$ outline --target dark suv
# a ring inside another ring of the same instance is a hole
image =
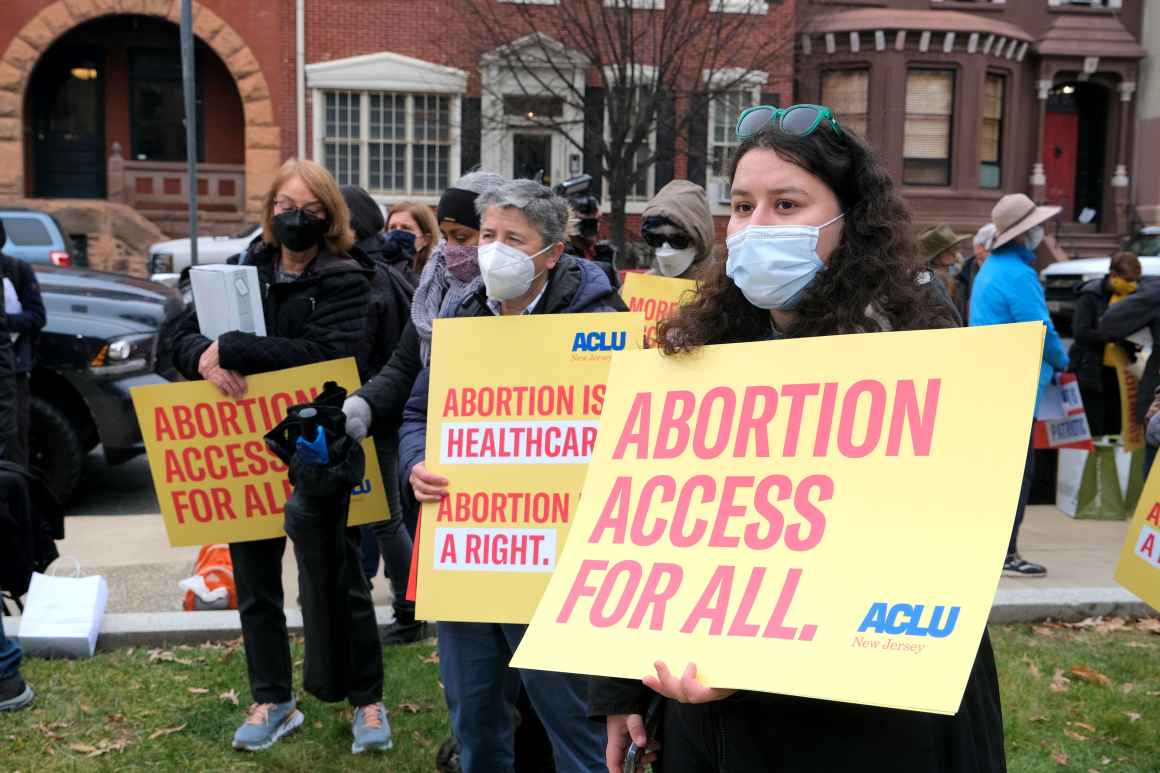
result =
[[[36,365],[32,374],[31,464],[42,472],[60,501],[67,501],[79,482],[86,454],[99,443],[109,464],[116,465],[142,453],[144,449],[129,390],[135,385],[166,383],[167,367],[158,353],[162,330],[184,309],[178,291],[152,282],[123,275],[34,264],[47,312],[47,323],[38,340]]]

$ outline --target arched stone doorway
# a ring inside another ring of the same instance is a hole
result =
[[[83,24],[106,16],[137,15],[161,18],[177,24],[180,4],[168,0],[120,0],[116,5],[104,0],[60,0],[45,8],[19,31],[0,58],[0,196],[18,197],[35,192],[29,189],[28,155],[21,151],[24,128],[28,123],[25,113],[29,84],[38,62],[63,35]],[[280,161],[280,130],[274,123],[273,109],[267,82],[253,53],[237,33],[216,14],[194,1],[194,35],[213,51],[229,71],[241,99],[244,118],[245,210],[254,217],[260,209],[260,197],[272,180]]]

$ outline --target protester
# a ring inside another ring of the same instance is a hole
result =
[[[3,283],[4,305],[13,358],[12,381],[15,394],[13,440],[3,457],[26,468],[29,466],[29,443],[31,398],[30,387],[31,372],[35,361],[36,342],[39,332],[46,325],[46,314],[38,283],[33,269],[24,261],[0,252],[0,277]],[[7,241],[4,226],[0,220],[0,246]]]
[[[417,281],[440,239],[439,225],[430,207],[425,204],[407,201],[394,204],[390,209],[386,227],[387,238],[401,244],[406,244],[405,234],[410,234],[413,238],[413,256],[408,267],[411,274]]]
[[[814,128],[782,127],[778,113],[758,110],[744,111],[738,123],[739,144],[732,167],[732,215],[728,225],[728,259],[704,273],[697,296],[658,328],[658,338],[665,354],[685,356],[704,345],[855,333],[952,327],[956,316],[939,295],[914,280],[922,271],[913,240],[908,209],[884,166],[859,139],[845,132],[825,108],[804,107],[819,111]],[[720,771],[725,760],[729,770],[838,771],[878,768],[894,771],[995,771],[1004,769],[1003,731],[996,669],[989,639],[984,632],[958,714],[946,716],[788,696],[706,688],[697,679],[696,664],[675,676],[663,662],[642,682],[594,678],[589,710],[608,719],[607,771],[621,772],[629,739],[642,746],[660,740],[660,773]],[[641,717],[653,694],[664,696],[657,738],[647,738]]]
[[[366,338],[368,349],[360,364],[360,374],[365,381],[378,372],[390,359],[410,319],[410,309],[414,287],[410,278],[410,262],[401,265],[394,259],[395,253],[382,231],[384,220],[377,202],[361,187],[347,185],[342,188],[343,197],[351,211],[351,224],[359,247],[375,262],[375,274],[372,283]],[[423,639],[426,626],[414,620],[414,604],[405,598],[411,563],[412,542],[410,533],[405,529],[398,469],[398,421],[384,421],[377,424],[373,434],[376,452],[389,510],[388,519],[360,527],[362,574],[372,583],[382,556],[386,576],[391,578],[395,619],[382,634],[383,644],[409,643]],[[409,233],[397,231],[408,239],[414,240]]]
[[[594,262],[606,275],[613,287],[619,287],[619,277],[617,271],[618,248],[613,243],[599,240],[600,214],[600,199],[589,190],[568,197],[571,210],[567,231],[566,251],[571,254]]]
[[[545,671],[513,670],[506,667],[527,626],[484,623],[439,622],[440,670],[454,732],[460,743],[460,762],[464,773],[500,773],[514,770],[515,703],[522,683],[552,742],[558,771],[603,771],[604,729],[584,716],[585,680],[578,676]],[[530,180],[516,180],[478,197],[477,208],[482,215],[479,255],[483,284],[466,297],[452,315],[460,318],[616,311],[626,309],[605,274],[591,262],[564,253],[568,204],[546,187]],[[426,469],[425,456],[429,369],[419,376],[405,410],[400,440],[400,458],[420,502],[437,502],[448,493],[449,480]]]
[[[1153,341],[1150,355],[1145,365],[1135,408],[1137,420],[1148,425],[1150,408],[1160,386],[1160,343],[1160,279],[1149,278],[1139,282],[1137,289],[1122,301],[1108,308],[1099,321],[1099,332],[1107,340],[1122,341],[1141,331],[1148,330]],[[1145,466],[1149,470],[1156,455],[1156,446],[1149,443],[1146,447]]]
[[[975,279],[970,310],[970,324],[974,326],[1034,321],[1041,321],[1047,328],[1040,371],[1037,404],[1048,384],[1069,365],[1068,356],[1051,320],[1044,293],[1034,266],[1036,249],[1045,237],[1043,223],[1058,214],[1061,208],[1038,206],[1025,194],[1008,194],[1000,199],[991,212],[996,231],[990,255]],[[1021,490],[1003,571],[1006,576],[1034,578],[1046,576],[1044,566],[1023,559],[1018,552],[1018,537],[1034,475],[1034,448],[1029,441]]]
[[[362,353],[373,263],[354,247],[349,210],[330,172],[312,161],[290,160],[284,164],[264,198],[262,239],[250,246],[242,262],[256,267],[260,279],[267,336],[231,331],[212,342],[200,334],[196,315],[189,315],[175,332],[174,359],[177,369],[189,379],[205,378],[234,400],[245,395],[247,375],[332,360]],[[291,657],[283,608],[282,565],[285,537],[230,544],[249,675],[254,705],[233,739],[234,748],[253,751],[265,749],[305,720],[293,696]],[[339,575],[351,578],[346,596],[349,636],[348,685],[335,686],[317,676],[333,664],[315,662],[311,657],[312,643],[332,634],[331,630],[311,628],[326,610],[307,608],[314,598],[310,585],[358,563],[355,541],[349,540],[340,548],[342,568],[320,563],[319,553],[295,543],[306,645],[303,688],[324,700],[347,698],[354,708],[354,751],[390,748],[391,733],[382,699],[382,656],[369,589],[358,571]],[[340,686],[345,696],[335,697]]]
[[[979,270],[985,262],[990,250],[990,245],[996,232],[993,224],[987,223],[978,230],[972,239],[973,255],[965,261],[962,268],[955,278],[956,288],[954,295],[961,318],[965,321],[969,320],[970,299],[975,279]]]
[[[1089,281],[1077,288],[1073,322],[1074,342],[1069,352],[1070,368],[1076,375],[1091,433],[1095,436],[1120,434],[1122,421],[1119,385],[1115,365],[1108,348],[1122,345],[1106,338],[1099,330],[1100,319],[1110,306],[1124,299],[1136,290],[1142,271],[1138,258],[1131,252],[1120,252],[1112,257],[1109,272],[1106,276]],[[1134,358],[1135,352],[1131,344],[1125,344]]]
[[[937,278],[941,281],[949,296],[954,300],[957,287],[957,277],[964,261],[957,247],[970,236],[957,234],[949,225],[940,224],[924,232],[920,237],[919,253],[923,261]]]
[[[687,180],[673,180],[663,187],[648,203],[642,213],[641,236],[646,243],[654,249],[655,263],[650,273],[679,278],[693,278],[703,263],[712,253],[714,241],[714,223],[704,188]]]

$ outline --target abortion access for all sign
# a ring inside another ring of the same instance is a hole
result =
[[[287,476],[287,467],[265,446],[264,435],[283,420],[290,406],[308,403],[316,397],[326,381],[333,381],[350,391],[360,385],[355,360],[348,358],[246,377],[247,392],[240,401],[224,396],[214,385],[203,381],[134,387],[131,394],[144,441],[154,485],[171,546],[240,542],[283,536],[284,506],[293,490]],[[349,516],[350,526],[384,520],[389,512],[373,442],[369,437],[362,443],[366,458],[365,481],[352,492]]]
[[[630,271],[626,275],[621,291],[621,297],[632,312],[640,312],[644,315],[645,325],[645,336],[648,346],[654,346],[657,325],[662,320],[672,315],[685,300],[692,297],[696,289],[696,282],[691,280],[654,275]]]
[[[1038,324],[829,337],[707,347],[690,355],[665,357],[654,351],[619,353],[613,361],[599,434],[568,545],[511,665],[518,667],[640,679],[661,659],[677,674],[694,662],[704,684],[943,713],[957,711],[994,596],[1012,524],[1035,404],[1044,327]],[[963,486],[964,470],[977,485]]]
[[[435,320],[428,411],[426,467],[450,479],[450,493],[439,502],[424,505],[420,525],[416,598],[418,615],[425,619],[486,622],[527,622],[556,563],[575,514],[587,464],[596,441],[609,363],[614,351],[640,348],[644,324],[640,314],[606,313]]]
[[[1115,570],[1115,581],[1138,596],[1155,609],[1160,609],[1160,472],[1160,466],[1154,465],[1141,495],[1132,521],[1128,528],[1121,554]]]

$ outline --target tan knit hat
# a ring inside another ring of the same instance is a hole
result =
[[[1038,225],[1056,216],[1061,210],[1061,206],[1038,206],[1025,194],[1017,193],[1003,196],[992,209],[992,220],[998,232],[991,246],[992,251]]]

